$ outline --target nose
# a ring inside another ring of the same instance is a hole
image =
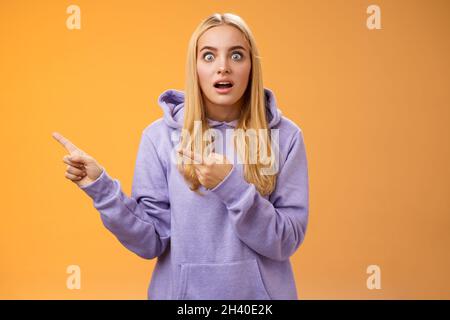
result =
[[[229,73],[230,72],[228,68],[225,69],[225,67],[219,67],[219,71],[217,72],[224,74],[225,73]]]
[[[226,57],[219,65],[219,67],[218,72],[223,74],[226,73],[230,73],[229,67],[227,61]]]

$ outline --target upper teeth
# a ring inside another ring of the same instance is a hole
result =
[[[230,82],[219,82],[216,84],[230,84]]]

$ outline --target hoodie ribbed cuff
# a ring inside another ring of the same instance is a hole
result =
[[[240,201],[250,190],[253,184],[250,184],[243,178],[240,169],[239,171],[235,164],[232,169],[229,173],[217,186],[210,190],[212,192],[218,196],[225,204],[229,209],[234,204]]]
[[[94,181],[89,184],[84,186],[80,186],[80,190],[81,189],[93,199],[95,203],[98,203],[109,196],[113,192],[115,188],[114,184],[114,180],[107,174],[104,168],[103,171],[99,177]]]

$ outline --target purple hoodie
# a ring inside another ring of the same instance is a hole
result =
[[[279,169],[276,187],[270,195],[262,197],[253,184],[246,182],[243,176],[243,165],[230,159],[234,165],[229,174],[215,188],[208,190],[201,185],[200,190],[204,196],[192,192],[170,157],[178,143],[172,136],[179,137],[183,123],[184,92],[169,88],[160,95],[158,102],[164,112],[164,117],[153,122],[143,130],[135,166],[131,197],[122,192],[119,180],[110,178],[105,169],[96,181],[81,187],[93,200],[94,207],[99,211],[103,223],[118,239],[127,248],[143,258],[157,260],[148,290],[148,299],[203,299],[207,300],[222,299],[297,299],[295,280],[289,259],[304,240],[308,222],[309,193],[307,163],[302,131],[295,123],[281,115],[271,90],[264,88],[269,127],[273,129],[279,129]],[[223,122],[208,119],[209,127],[223,131],[235,127],[237,121]]]

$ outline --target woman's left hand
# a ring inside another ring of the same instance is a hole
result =
[[[224,155],[212,152],[201,161],[202,159],[201,155],[185,149],[182,149],[177,152],[190,162],[189,163],[193,165],[200,183],[207,189],[212,189],[218,185],[228,174],[232,170],[233,166],[230,162]]]

